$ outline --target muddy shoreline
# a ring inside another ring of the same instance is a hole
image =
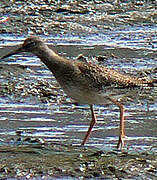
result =
[[[41,35],[62,35],[66,34],[77,35],[85,35],[101,33],[108,31],[111,31],[116,28],[127,25],[132,26],[136,25],[139,26],[150,26],[157,22],[157,18],[155,10],[157,3],[153,1],[144,2],[146,1],[132,1],[128,2],[120,1],[119,2],[114,0],[110,1],[74,1],[76,0],[66,2],[64,1],[52,1],[54,0],[46,1],[42,0],[38,1],[14,1],[4,0],[0,2],[0,10],[1,14],[0,25],[0,33],[7,34],[11,34],[26,35],[30,34]]]
[[[114,178],[123,179],[129,178],[134,179],[138,178],[155,179],[157,171],[157,153],[145,152],[141,153],[137,152],[123,152],[113,151],[107,152],[98,150],[93,148],[77,147],[70,146],[66,145],[57,145],[53,144],[49,145],[43,144],[44,145],[37,144],[39,145],[28,145],[10,146],[6,146],[0,147],[1,164],[0,169],[0,178],[20,178],[28,179],[32,178],[47,179],[51,179],[57,178],[61,179],[72,178],[83,178],[110,179]]]

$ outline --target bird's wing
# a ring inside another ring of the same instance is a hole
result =
[[[131,76],[123,74],[114,70],[103,66],[99,66],[91,63],[84,63],[80,62],[82,63],[78,63],[78,67],[83,76],[90,80],[91,81],[95,82],[96,84],[100,84],[104,86],[108,86],[116,88],[130,88],[146,86],[153,86],[154,82],[153,80],[144,80],[144,79]]]

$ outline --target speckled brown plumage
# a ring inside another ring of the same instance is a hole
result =
[[[116,87],[123,88],[121,87],[128,88],[133,88],[139,86],[143,86],[147,87],[149,86],[153,86],[154,80],[145,80],[141,78],[134,77],[126,75],[123,74],[111,69],[107,68],[103,66],[99,66],[91,63],[77,63],[77,65],[79,68],[81,72],[84,76],[90,78],[88,79],[93,79],[93,82],[97,84],[100,84],[100,86],[107,86]]]

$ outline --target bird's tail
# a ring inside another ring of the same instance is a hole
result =
[[[153,79],[152,81],[153,87],[157,87],[157,79]]]
[[[143,82],[143,85],[147,87],[157,87],[157,79],[153,79],[151,80],[147,80]]]

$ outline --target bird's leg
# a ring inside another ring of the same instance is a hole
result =
[[[113,103],[119,107],[120,111],[120,133],[118,142],[117,147],[119,149],[123,149],[123,148],[125,144],[124,139],[125,141],[125,122],[124,113],[125,109],[124,111],[124,106],[122,104],[115,100],[111,98],[110,99]]]
[[[87,141],[91,133],[92,129],[96,123],[96,119],[93,108],[93,105],[90,105],[91,112],[92,116],[92,120],[91,120],[89,128],[83,141],[81,145],[84,145]]]

